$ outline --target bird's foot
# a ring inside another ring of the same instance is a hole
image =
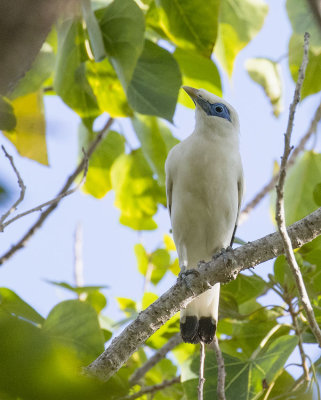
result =
[[[201,276],[200,275],[199,271],[196,269],[190,269],[186,270],[186,269],[180,272],[178,276],[178,281],[183,281],[184,283],[191,292],[195,295],[195,294],[189,282],[186,278],[189,275],[193,275],[197,277]]]

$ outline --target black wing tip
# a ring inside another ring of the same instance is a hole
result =
[[[212,317],[202,317],[198,320],[197,316],[187,316],[183,324],[181,321],[180,326],[181,334],[182,338],[185,343],[197,344],[201,341],[206,344],[210,344],[213,340],[216,332],[216,324]]]
[[[199,335],[200,341],[201,341],[206,344],[210,344],[213,340],[216,332],[216,324],[212,317],[201,317],[199,321],[198,333]]]

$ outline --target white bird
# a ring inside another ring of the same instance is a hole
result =
[[[237,224],[243,189],[243,175],[241,159],[239,151],[239,120],[235,109],[223,99],[204,90],[185,86],[184,89],[194,102],[196,107],[196,122],[194,132],[170,151],[165,164],[167,202],[171,220],[173,235],[179,258],[181,273],[197,268],[200,260],[209,261],[215,253],[232,245]],[[211,343],[214,337],[218,320],[218,311],[220,286],[219,282],[210,289],[191,301],[186,308],[181,310],[180,319],[181,334],[184,341],[190,343]]]

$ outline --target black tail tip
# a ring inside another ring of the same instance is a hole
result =
[[[210,317],[201,317],[199,321],[198,333],[199,335],[200,341],[201,341],[206,344],[210,344],[213,340],[215,335],[216,329],[216,324],[214,320]]]
[[[201,341],[206,344],[210,344],[213,340],[215,335],[216,329],[216,324],[214,320],[210,317],[201,317],[199,321],[196,316],[187,316],[183,324],[181,321],[180,325],[181,335],[184,342],[187,343],[195,344]]]
[[[188,343],[195,344],[199,342],[198,329],[199,324],[198,319],[196,316],[187,316],[185,319],[184,323],[180,322],[180,329],[182,338],[185,343]]]

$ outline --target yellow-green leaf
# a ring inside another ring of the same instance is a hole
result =
[[[124,90],[118,78],[116,73],[108,59],[105,59],[99,63],[91,61],[86,62],[86,75],[88,80],[97,99],[98,105],[101,111],[106,112],[112,117],[126,117],[132,115],[132,111],[128,104]]]
[[[180,271],[179,261],[177,257],[172,264],[171,264],[169,268],[174,275],[177,276],[179,275]]]
[[[136,313],[137,309],[136,302],[129,298],[117,297],[116,299],[118,303],[119,307],[126,315],[127,316],[131,316],[135,311]]]
[[[16,119],[14,113],[13,108],[9,100],[4,97],[0,96],[0,130],[8,130],[10,131],[14,129],[16,125]]]
[[[105,196],[108,191],[112,189],[110,172],[112,165],[119,156],[124,153],[125,147],[125,140],[122,135],[114,131],[110,131],[99,145],[89,161],[89,167],[85,183],[82,188],[83,191],[97,198],[101,198]],[[94,138],[95,132],[89,132],[87,128],[81,123],[79,130],[80,149],[82,147],[86,148],[88,144]]]
[[[156,3],[159,7],[160,21],[160,25],[171,41],[179,47],[196,51],[205,56],[210,57],[216,39],[217,33],[218,18],[220,2],[216,0],[198,1],[192,0],[157,0]]]
[[[145,276],[145,275],[147,271],[149,261],[149,257],[143,245],[139,243],[134,246],[134,250],[136,258],[137,264],[138,269],[141,274]]]
[[[255,37],[262,27],[269,8],[263,0],[225,0],[221,2],[219,21],[218,37],[215,48],[215,54],[225,71],[231,76],[235,59],[238,53]]]
[[[15,99],[12,103],[17,122],[14,130],[4,132],[4,134],[15,146],[21,156],[27,157],[43,164],[48,165],[45,131],[45,122],[42,92],[35,92]]]
[[[163,238],[165,246],[168,251],[176,251],[176,247],[173,239],[170,235],[166,234],[164,234]]]
[[[154,216],[157,211],[158,202],[163,196],[162,191],[155,180],[153,178],[153,174],[143,154],[141,149],[132,151],[130,154],[122,154],[114,163],[111,170],[111,176],[112,186],[115,191],[115,206],[121,210],[120,222],[125,225],[137,230],[152,230],[158,228],[152,217]]]
[[[309,61],[306,70],[305,78],[302,86],[301,93],[301,100],[308,96],[312,94],[318,93],[321,89],[321,41],[320,42],[320,46],[310,46],[309,49],[309,55],[308,53]],[[303,55],[303,42],[304,40],[302,35],[294,34],[291,37],[289,44],[289,67],[292,77],[295,83],[297,81],[299,69],[302,61]]]
[[[270,100],[273,108],[273,112],[276,117],[283,111],[282,90],[282,86],[280,74],[280,69],[278,64],[269,59],[265,58],[254,58],[246,60],[246,67],[247,71],[252,79],[261,86]]]
[[[219,72],[214,62],[209,58],[203,56],[194,51],[185,50],[177,48],[173,54],[180,67],[182,73],[183,85],[185,85],[197,88],[202,88],[218,96],[222,96],[221,83]],[[179,95],[178,102],[189,108],[193,108],[194,107],[193,103],[183,90],[181,88]]]
[[[158,299],[158,296],[155,294],[151,292],[145,292],[143,296],[142,303],[142,307],[143,311],[145,309],[154,302]]]

